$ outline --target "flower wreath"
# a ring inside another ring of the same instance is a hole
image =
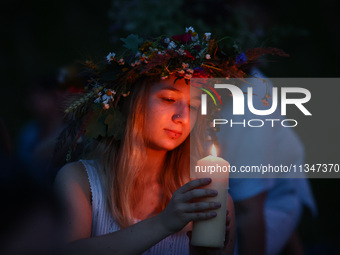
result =
[[[245,52],[240,51],[240,48],[232,38],[224,37],[218,40],[211,37],[211,33],[205,33],[201,36],[191,27],[187,27],[183,35],[176,35],[171,37],[161,36],[153,40],[144,40],[138,36],[133,34],[121,39],[124,43],[124,51],[120,53],[109,52],[104,63],[96,64],[90,60],[85,62],[90,75],[86,85],[64,111],[69,121],[68,127],[63,131],[58,142],[62,143],[66,141],[67,137],[71,136],[74,146],[69,151],[69,155],[83,135],[88,139],[111,136],[118,140],[122,137],[124,118],[119,109],[118,102],[123,98],[128,96],[133,87],[136,80],[143,76],[150,76],[165,79],[174,74],[176,79],[184,79],[188,85],[191,78],[244,78],[249,77],[247,71],[261,55],[270,54],[284,56],[289,56],[278,48],[259,48],[249,49]],[[210,130],[210,134],[216,130]]]

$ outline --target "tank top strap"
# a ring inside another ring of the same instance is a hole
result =
[[[79,160],[85,167],[90,185],[92,195],[92,221],[91,236],[95,236],[102,235],[115,231],[119,230],[119,227],[116,222],[115,222],[107,205],[107,199],[105,186],[102,172],[101,171],[100,164],[98,160]]]
[[[103,188],[102,177],[99,173],[100,167],[99,162],[96,160],[80,160],[80,161],[84,166],[87,173],[88,178],[91,190],[92,202],[92,207],[98,207],[98,203],[100,199],[103,195]]]

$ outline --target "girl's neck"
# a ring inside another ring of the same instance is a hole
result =
[[[166,156],[167,151],[157,151],[149,149],[147,149],[147,157],[146,162],[143,169],[143,175],[148,179],[153,181],[157,181],[161,171],[163,170],[164,161]]]

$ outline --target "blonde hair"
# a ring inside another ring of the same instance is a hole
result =
[[[110,209],[113,216],[120,226],[124,228],[134,224],[133,209],[142,196],[144,191],[141,182],[143,178],[141,170],[145,161],[146,155],[144,135],[144,124],[146,113],[146,103],[148,100],[150,88],[155,81],[144,78],[135,84],[133,92],[128,99],[123,108],[127,117],[123,139],[118,141],[113,138],[105,138],[100,142],[98,150],[100,154],[102,169],[106,179],[107,201]],[[203,127],[204,125],[196,124],[189,137],[179,146],[173,150],[167,152],[166,157],[159,181],[163,197],[156,211],[157,213],[164,209],[172,197],[173,192],[190,180],[190,160],[197,161],[197,158],[203,154],[203,150],[200,144],[200,133],[204,130],[195,127]],[[190,137],[198,142],[194,153],[197,157],[190,153]],[[198,122],[202,122],[202,120],[198,115]]]

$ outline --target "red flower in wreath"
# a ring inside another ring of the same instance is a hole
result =
[[[185,33],[187,34],[179,35],[172,36],[172,39],[181,43],[185,43],[185,44],[189,42],[191,39],[191,34],[189,33]]]
[[[191,55],[191,53],[187,50],[185,50],[186,55],[184,55],[188,58],[192,58],[190,59],[195,60],[195,57]]]

